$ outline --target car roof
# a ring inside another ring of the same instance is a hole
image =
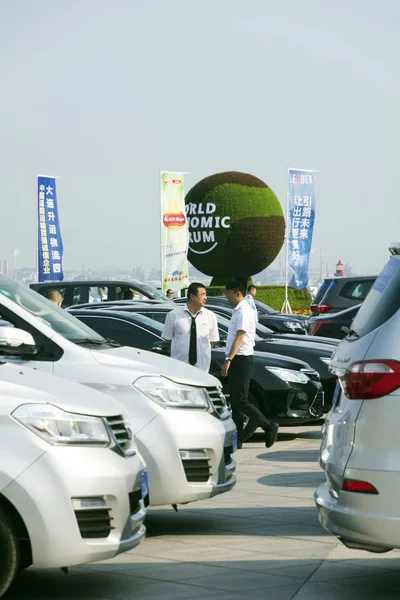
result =
[[[29,286],[33,288],[45,286],[54,286],[77,285],[75,286],[84,285],[91,285],[95,286],[108,285],[121,285],[125,286],[134,285],[146,285],[145,283],[137,280],[122,280],[100,279],[95,279],[91,280],[65,280],[53,282],[48,282],[34,283]]]
[[[88,316],[93,317],[94,315],[102,317],[110,318],[118,316],[118,317],[135,323],[142,324],[150,325],[153,329],[158,330],[162,330],[163,325],[144,315],[123,311],[100,310],[94,311],[81,309],[76,311],[77,312],[76,317],[81,316]],[[72,314],[75,312],[72,310],[68,311]]]

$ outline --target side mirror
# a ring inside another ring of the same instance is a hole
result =
[[[168,343],[164,341],[158,341],[160,342],[155,342],[152,346],[151,350],[156,353],[161,354],[165,356],[170,356],[170,348]]]
[[[341,328],[341,331],[346,335],[350,332],[350,328],[346,326],[343,325]]]
[[[37,354],[37,349],[33,336],[29,333],[20,329],[12,327],[0,327],[0,351],[11,354]]]

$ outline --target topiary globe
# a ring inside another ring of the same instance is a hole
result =
[[[285,224],[282,208],[274,192],[260,179],[252,175],[238,172],[224,172],[207,177],[196,184],[188,193],[185,199],[189,236],[188,258],[191,264],[203,273],[214,277],[214,285],[220,280],[223,284],[227,277],[240,274],[248,276],[258,273],[271,264],[278,254],[284,242]]]

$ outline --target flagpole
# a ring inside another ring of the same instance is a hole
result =
[[[288,299],[288,274],[289,262],[289,237],[288,233],[289,227],[289,184],[288,180],[289,168],[287,170],[287,179],[286,210],[286,219],[285,242],[285,298],[281,310],[282,313],[293,313]]]

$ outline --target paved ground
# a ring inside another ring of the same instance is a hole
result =
[[[181,508],[177,514],[171,510],[149,510],[148,536],[138,549],[107,562],[71,569],[68,577],[59,571],[29,570],[21,574],[6,598],[22,600],[215,600],[249,598],[253,600],[271,599],[276,600],[362,600],[399,598],[400,582],[400,550],[381,555],[348,550],[323,531],[318,522],[312,497],[315,487],[323,478],[317,463],[320,432],[318,427],[282,429],[277,442],[272,449],[266,450],[258,434],[238,452],[238,484],[232,492],[213,499]]]

